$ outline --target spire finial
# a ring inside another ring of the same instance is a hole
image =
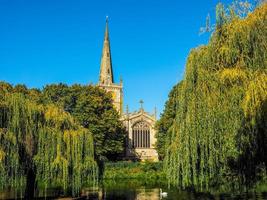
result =
[[[108,21],[108,15],[106,15],[106,24]]]
[[[127,104],[126,109],[126,113],[128,116],[129,112],[129,106]]]
[[[142,99],[139,101],[140,105],[140,109],[143,110],[143,105],[144,101]]]

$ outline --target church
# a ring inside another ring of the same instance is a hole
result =
[[[125,127],[127,131],[127,139],[126,144],[125,155],[126,159],[136,159],[145,160],[158,161],[158,154],[155,148],[156,139],[155,136],[155,130],[154,128],[156,120],[156,111],[152,114],[145,111],[143,107],[143,102],[141,99],[140,103],[141,105],[139,110],[130,114],[127,106],[126,112],[124,112],[123,107],[123,83],[121,79],[119,83],[115,83],[114,80],[112,64],[110,43],[109,34],[108,21],[107,17],[104,38],[104,42],[102,52],[100,68],[100,73],[98,86],[112,94],[113,102],[114,106],[120,115],[121,116],[121,120]]]

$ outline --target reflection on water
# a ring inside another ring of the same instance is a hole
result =
[[[267,199],[267,192],[246,192],[234,194],[232,193],[219,193],[214,195],[207,193],[198,193],[190,191],[182,191],[175,188],[168,188],[162,184],[154,184],[131,180],[132,181],[124,181],[116,182],[112,181],[103,183],[101,187],[91,187],[83,188],[80,193],[78,199],[103,200],[158,200],[162,199],[175,200],[195,200],[199,199],[203,200],[216,199],[214,200],[225,199],[257,199],[262,200]],[[36,191],[36,195],[37,199],[72,199],[68,197],[71,191],[64,191],[59,188],[51,188],[46,190],[40,190]],[[6,189],[0,192],[0,199],[23,199],[23,189],[19,190],[10,189]],[[161,187],[163,192],[167,192],[167,197],[163,197],[160,194],[160,189]]]
[[[108,200],[122,199],[123,200],[137,200],[135,199],[142,200],[146,200],[150,199],[157,200],[163,199],[160,196],[160,192],[159,188],[150,189],[142,188],[138,188],[140,189],[136,189],[120,190],[122,189],[116,190],[117,189],[111,190],[107,190],[103,192],[100,192],[98,197],[95,197],[95,199]]]
[[[108,190],[103,193],[99,196],[95,196],[93,197],[88,196],[88,199],[114,200],[158,200],[162,199],[175,200],[213,200],[226,199],[245,200],[249,199],[254,200],[252,199],[266,200],[267,198],[267,193],[253,193],[231,194],[221,194],[213,195],[205,193],[199,193],[182,191],[178,191],[174,189],[167,189],[163,190],[168,193],[167,197],[161,197],[160,194],[160,188],[148,189],[142,188],[144,189],[126,190]]]

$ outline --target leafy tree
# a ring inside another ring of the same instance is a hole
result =
[[[21,187],[26,186],[25,193],[25,199],[33,199],[35,191],[38,184],[43,184],[47,187],[53,185],[57,185],[61,186],[65,189],[69,186],[71,186],[73,194],[77,193],[83,182],[95,182],[97,177],[97,166],[94,160],[93,141],[91,133],[86,129],[79,126],[70,115],[54,105],[45,105],[37,104],[17,91],[12,93],[1,94],[0,111],[0,185],[5,187],[10,186]],[[10,85],[1,83],[1,87],[11,89]],[[27,90],[22,89],[23,93]]]
[[[11,84],[1,81],[0,84],[0,102],[3,102],[4,100],[5,95],[12,92],[13,90],[13,88]]]
[[[160,119],[157,121],[156,126],[156,131],[157,129],[156,136],[157,140],[156,145],[157,151],[159,155],[159,159],[164,159],[167,147],[168,147],[169,143],[170,133],[168,132],[170,128],[173,124],[173,122],[175,118],[176,112],[178,106],[177,97],[178,92],[179,94],[179,89],[181,86],[181,82],[179,83],[173,87],[169,94],[167,102],[165,103],[165,107],[163,112],[161,115]]]
[[[28,87],[27,89],[26,85],[20,84],[18,84],[13,87],[13,92],[18,93],[20,93],[26,95],[28,94]]]
[[[10,84],[2,81],[1,83],[0,81],[0,102],[2,98],[3,101],[5,96],[5,95],[15,93],[19,93],[24,96],[24,97],[29,99],[39,104],[39,103],[43,103],[41,101],[42,94],[40,90],[35,88],[29,89],[25,86],[27,85],[19,84],[15,85],[14,87]]]
[[[51,102],[63,107],[65,111],[71,113],[74,117],[83,127],[88,128],[93,135],[94,139],[94,143],[95,151],[96,155],[99,160],[103,160],[107,159],[114,160],[118,159],[118,155],[122,154],[124,149],[124,143],[126,134],[122,124],[119,119],[119,115],[113,106],[112,101],[111,95],[105,92],[105,91],[98,87],[90,85],[88,86],[74,85],[69,87],[63,84],[56,85],[49,85],[44,88],[43,93],[43,101],[47,103]]]
[[[224,6],[222,3],[218,3],[216,7],[216,23],[212,25],[210,23],[211,21],[209,13],[206,18],[206,22],[205,26],[200,28],[200,34],[205,33],[214,32],[216,26],[216,33],[220,35],[222,26],[236,19],[244,18],[255,9],[255,8],[263,3],[263,1],[258,1],[255,5],[255,1],[251,3],[251,1],[234,0],[228,7],[226,10]]]
[[[230,183],[234,186],[244,185],[248,186],[260,179],[267,170],[267,127],[267,109],[266,105],[267,99],[267,31],[267,4],[263,3],[245,18],[241,17],[230,18],[220,3],[217,7],[217,24],[215,32],[206,46],[202,46],[192,50],[188,57],[184,79],[175,100],[180,103],[176,109],[174,122],[170,129],[170,142],[164,160],[167,177],[170,183],[184,187],[196,187],[202,189],[207,189],[211,186],[222,186]]]

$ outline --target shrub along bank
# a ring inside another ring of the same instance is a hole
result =
[[[165,174],[163,171],[163,163],[161,162],[153,163],[155,162],[136,162],[123,161],[119,162],[109,162],[105,163],[105,167],[103,178],[104,181],[109,180],[119,180],[132,179],[141,180],[145,182],[164,182],[166,181]]]

